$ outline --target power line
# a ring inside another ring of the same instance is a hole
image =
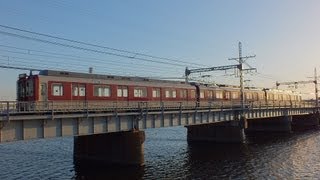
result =
[[[74,62],[78,62],[81,60],[87,60],[91,59],[95,61],[93,62],[99,63],[98,66],[101,66],[101,64],[106,65],[108,64],[112,66],[124,67],[123,64],[123,63],[116,61],[109,60],[108,62],[103,61],[105,60],[94,58],[86,58],[77,56],[69,57],[69,55],[66,59],[64,56],[62,60],[63,60],[67,59]],[[51,58],[58,59],[61,61],[61,57],[52,55],[48,55],[29,53],[15,51],[7,50],[0,49],[0,51],[5,52],[17,54],[32,56],[42,57],[46,57]],[[151,69],[158,71],[164,71],[169,72],[167,71],[176,72],[175,70],[167,69],[165,70],[160,68],[156,66],[151,66],[151,68],[149,64],[148,69],[153,70]],[[131,64],[130,67],[130,69],[135,70],[141,70],[142,65],[136,64]],[[35,59],[26,59],[26,58],[10,56],[11,58],[15,58],[29,60],[37,60]],[[63,54],[58,54],[57,52],[57,55],[61,55]],[[43,60],[40,60],[40,62],[43,62]],[[65,63],[65,61],[61,62],[63,63]],[[92,66],[91,64],[88,66]],[[109,66],[108,68],[110,68]],[[133,67],[134,66],[136,67]]]
[[[71,48],[98,53],[101,53],[113,56],[135,60],[140,60],[146,62],[155,63],[172,66],[184,67],[186,66],[178,63],[172,63],[161,61],[153,60],[156,59],[160,59],[173,62],[178,62],[191,65],[203,66],[208,67],[208,66],[201,64],[195,63],[191,63],[175,59],[166,58],[155,56],[150,55],[142,53],[130,51],[104,46],[94,44],[75,40],[65,38],[36,32],[8,26],[0,24],[0,27],[8,29],[31,34],[55,39],[85,45],[100,48],[106,49],[117,52],[131,54],[127,55],[117,53],[109,52],[82,47],[63,43],[55,42],[47,40],[18,34],[4,31],[0,31],[0,33],[10,36],[31,40],[49,44],[51,44]],[[84,59],[80,57],[69,55],[56,53],[52,53],[43,51],[34,50],[19,48],[10,46],[0,45],[0,46],[14,48],[22,50],[30,51],[39,52],[58,55],[74,57]],[[258,73],[260,77],[267,79],[274,80],[274,79],[260,73]],[[137,57],[135,56],[142,56],[147,57],[152,59]],[[95,59],[101,61],[105,61],[101,59],[91,58],[89,59]],[[36,56],[45,56],[37,54]],[[170,70],[167,67],[166,71]],[[30,55],[35,55],[33,54],[27,54]],[[107,60],[110,61],[112,60]]]
[[[63,62],[59,61],[53,62],[51,61],[44,63],[43,59],[33,59],[21,57],[14,56],[0,55],[0,56],[4,57],[8,57],[8,59],[2,59],[4,63],[10,64],[18,62],[20,63],[24,63],[28,62],[28,64],[37,64],[41,66],[50,67],[51,64],[55,69],[58,66],[80,67],[84,68],[85,69],[91,66],[92,66],[92,64],[84,63],[79,64],[78,61],[75,61],[75,63],[69,63],[67,64]],[[117,66],[124,70],[132,70],[137,71],[140,69],[133,68],[130,66],[125,66],[117,64],[115,65],[111,65],[113,66]],[[119,68],[112,68],[109,66],[103,65],[102,67],[100,64],[99,68],[106,68],[109,70],[119,70]],[[153,72],[157,72],[157,70],[154,71],[147,69],[143,71],[152,73]],[[25,61],[19,61],[19,59],[22,60],[27,60]],[[171,71],[172,73],[177,71]],[[158,69],[158,72],[161,72],[161,70],[159,71]]]
[[[101,62],[105,63],[105,59],[94,58],[90,57],[84,57],[68,54],[59,53],[53,52],[43,51],[31,49],[22,48],[13,46],[3,45],[0,44],[0,47],[2,47],[14,49],[26,51],[28,52],[21,52],[6,50],[1,50],[0,48],[0,51],[3,51],[11,53],[20,54],[37,56],[44,57],[56,58],[60,58],[62,57],[58,57],[55,55],[61,56],[65,56],[62,58],[69,59],[74,60],[78,60],[83,59],[81,60],[86,60],[90,59],[95,61],[96,62]],[[123,65],[123,63],[119,63],[119,61],[109,60],[107,61],[110,62],[115,62],[119,64]],[[51,55],[36,54],[31,52],[35,52],[49,54]],[[152,67],[157,67],[157,70],[159,66],[151,66]],[[150,66],[149,64],[148,67],[150,67]],[[53,55],[55,56],[50,56]],[[69,58],[64,58],[67,57]]]
[[[136,56],[142,56],[151,58],[155,59],[159,59],[168,61],[173,62],[178,62],[186,64],[194,65],[203,67],[204,66],[208,66],[206,65],[195,63],[191,63],[186,61],[182,61],[182,60],[168,58],[155,56],[142,53],[124,50],[110,47],[98,45],[90,43],[74,40],[60,37],[37,32],[25,30],[19,28],[2,25],[0,23],[0,27],[17,31],[33,34],[46,37],[57,39],[70,42],[84,45],[101,48],[119,52],[131,54],[131,57]],[[135,58],[138,59],[140,58]]]
[[[4,34],[10,36],[36,41],[44,43],[56,45],[64,47],[73,48],[75,49],[87,51],[97,53],[105,54],[119,57],[133,59],[149,62],[171,65],[175,66],[186,67],[183,65],[175,63],[171,63],[159,61],[142,58],[140,58],[133,56],[124,55],[108,52],[81,47],[72,45],[55,42],[50,41],[26,36],[8,32],[2,31],[0,31],[1,34]]]

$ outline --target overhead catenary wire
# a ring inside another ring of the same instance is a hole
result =
[[[183,65],[175,63],[171,63],[167,62],[159,61],[143,58],[119,54],[109,52],[98,50],[87,48],[82,47],[73,45],[56,42],[50,41],[32,37],[21,35],[14,33],[2,31],[0,31],[1,34],[4,34],[10,36],[26,39],[40,42],[44,43],[51,44],[64,47],[76,49],[91,52],[98,53],[115,56],[123,58],[129,58],[143,61],[157,63],[161,64],[165,64],[175,66],[185,67],[185,65]]]
[[[67,66],[74,65],[79,65],[80,61],[82,65],[88,65],[85,67],[96,66],[103,67],[107,67],[108,69],[112,69],[112,67],[118,67],[130,69],[134,71],[138,71],[141,70],[142,65],[135,63],[130,63],[130,66],[123,66],[123,63],[115,61],[111,61],[105,62],[97,60],[92,61],[88,62],[81,62],[81,59],[82,60],[90,60],[90,58],[65,58],[61,58],[58,56],[45,55],[37,54],[31,54],[23,52],[19,52],[7,50],[0,49],[1,52],[7,52],[15,54],[25,55],[39,57],[44,58],[57,59],[59,59],[54,61]],[[37,59],[33,58],[33,59],[30,58],[20,57],[9,55],[1,55],[0,53],[0,56],[4,56],[10,58],[10,60],[18,59],[22,59],[27,60],[30,64],[30,62],[37,61],[37,63],[44,63],[44,59]],[[151,73],[151,70],[160,72],[164,72],[165,71],[166,73],[170,72],[174,73],[178,72],[176,71],[178,70],[170,69],[165,70],[155,66],[150,67],[149,65],[148,68],[144,71],[150,71]],[[47,60],[49,59],[46,59],[46,63],[50,63],[52,62]],[[65,60],[69,60],[67,64]],[[96,62],[93,65],[92,62]],[[183,70],[180,71],[183,72]],[[75,63],[70,63],[73,62]]]
[[[75,45],[58,42],[48,40],[30,36],[27,36],[23,34],[19,34],[11,32],[1,31],[0,29],[0,33],[9,36],[30,40],[48,44],[55,45],[63,47],[71,48],[84,51],[91,52],[124,58],[132,60],[139,60],[143,62],[146,62],[160,64],[170,66],[171,68],[164,69],[164,73],[165,72],[171,71],[172,66],[185,68],[186,66],[193,67],[198,66],[205,67],[209,67],[206,65],[196,63],[192,63],[176,59],[167,58],[150,55],[132,51],[129,51],[121,49],[89,43],[70,39],[65,38],[37,32],[25,30],[20,28],[12,27],[0,24],[0,27],[12,30],[12,31],[19,32],[28,33],[34,35],[50,38],[57,40],[79,44]],[[277,81],[274,78],[260,73],[257,73],[259,77],[266,79]],[[93,48],[89,48],[80,46],[77,45],[83,45],[93,47]],[[161,71],[159,67],[154,67],[157,72],[158,68],[160,72]],[[180,71],[174,70],[172,72],[178,73]],[[105,49],[103,50],[94,49],[95,48],[100,48]],[[36,52],[42,52],[37,50],[30,50]],[[148,69],[151,69],[151,65],[148,65]],[[157,59],[165,60],[163,61],[155,60]],[[112,60],[108,60],[110,65]],[[61,55],[62,56],[69,56],[67,55]],[[40,56],[38,53],[36,56]],[[95,59],[94,57],[89,59]],[[115,63],[114,66],[118,66]],[[147,71],[144,68],[143,71]],[[110,51],[105,51],[104,50],[110,50]],[[134,66],[135,64],[129,65]],[[113,51],[115,52],[109,52]],[[49,53],[51,52],[46,52]]]
[[[11,63],[8,65],[6,65],[0,66],[0,68],[19,69],[20,70],[35,70],[40,71],[46,69],[52,69],[52,67],[47,65],[34,65],[34,64],[26,66],[24,61],[16,61],[12,63]],[[133,74],[128,71],[121,71],[120,69],[118,70],[113,70],[108,73],[111,75],[117,75],[121,76],[126,75],[130,76],[149,77],[151,77],[151,74],[148,76],[146,76],[146,74],[144,71],[143,74]],[[78,69],[80,68],[75,66],[66,68],[65,66],[61,65],[57,65],[56,67],[55,65],[55,70],[67,71],[82,72],[87,69]],[[95,69],[95,73],[100,74],[105,74],[107,73],[103,70],[99,69]],[[5,59],[1,59],[0,57],[0,63],[2,64],[6,64],[7,60]],[[153,73],[152,74],[152,75],[156,75],[159,76],[163,74]]]
[[[126,57],[129,58],[134,56],[138,56],[149,57],[149,58],[165,60],[171,62],[175,62],[175,65],[178,61],[180,63],[184,63],[183,67],[184,66],[189,65],[193,66],[206,67],[208,66],[206,65],[184,61],[178,59],[174,59],[162,57],[155,56],[137,52],[129,51],[121,49],[104,46],[94,44],[65,38],[37,32],[26,30],[23,29],[0,24],[0,27],[17,31],[28,33],[40,36],[47,37],[60,40],[89,46],[106,49],[114,51],[123,53],[127,53],[131,55]],[[110,55],[116,55],[116,53],[110,53]],[[143,58],[134,58],[137,59],[145,59]]]
[[[94,62],[103,64],[117,64],[123,66],[123,62],[122,62],[115,60],[109,60],[99,58],[87,57],[73,55],[67,54],[57,53],[53,52],[43,51],[31,49],[21,48],[12,46],[2,45],[0,43],[0,47],[3,47],[12,49],[21,50],[22,51],[16,51],[4,49],[0,49],[0,51],[5,52],[16,54],[26,55],[30,56],[45,57],[57,59],[61,59],[62,58],[68,60],[76,61],[85,60],[92,60],[89,62]],[[171,69],[171,68],[164,69],[158,66],[153,65],[151,64],[145,65],[150,69],[167,71],[171,71]],[[136,63],[131,63],[130,66],[136,66],[140,68],[141,70],[141,65],[140,65]],[[173,71],[172,69],[172,72],[176,72],[177,71]]]
[[[36,64],[42,67],[50,68],[51,66],[51,69],[61,66],[68,67],[78,67],[82,69],[82,70],[86,70],[88,66],[89,67],[93,65],[89,63],[82,63],[80,64],[75,62],[73,63],[67,63],[67,64],[62,61],[54,61],[56,62],[48,61],[44,63],[43,64],[44,60],[42,59],[35,59],[27,58],[23,57],[11,56],[0,55],[0,56],[4,57],[8,57],[8,59],[2,59],[4,63],[8,63],[10,64],[18,62],[21,63],[25,63],[27,60],[28,64]],[[103,65],[98,66],[94,69],[98,69],[107,68],[112,71],[127,70],[138,70],[136,69],[135,69],[130,66],[122,66],[117,64],[112,66],[116,66],[119,68],[110,68],[109,66]],[[161,72],[161,70],[155,70],[149,69],[151,70],[144,70],[144,72],[150,73]],[[21,60],[25,60],[26,61],[21,61]],[[171,71],[172,73],[175,71]]]

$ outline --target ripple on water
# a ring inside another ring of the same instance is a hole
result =
[[[320,131],[312,131],[301,133],[295,133],[283,136],[266,134],[262,137],[248,138],[248,143],[244,144],[228,144],[196,143],[188,144],[186,140],[186,129],[182,127],[177,127],[173,128],[151,129],[146,130],[145,155],[145,167],[136,169],[92,168],[78,168],[73,165],[73,138],[59,138],[34,140],[0,144],[0,179],[71,179],[69,178],[81,179],[93,177],[99,177],[103,179],[114,179],[128,177],[131,179],[242,179],[316,179],[320,177]]]

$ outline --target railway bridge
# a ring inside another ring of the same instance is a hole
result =
[[[66,103],[62,106],[53,101],[39,102],[26,102],[4,101],[0,103],[0,142],[67,136],[74,136],[74,156],[77,161],[109,163],[113,164],[140,165],[144,165],[143,145],[145,137],[143,129],[150,128],[157,128],[175,126],[185,126],[188,132],[187,137],[187,141],[206,141],[239,143],[244,142],[245,136],[245,132],[283,132],[287,133],[297,129],[305,129],[319,127],[319,112],[314,103],[306,102],[298,102],[294,104],[257,103],[253,102],[245,104],[245,109],[241,108],[240,102],[222,103],[224,102],[194,104],[192,103],[187,104],[180,102],[171,103],[162,102],[157,104],[145,102],[120,103],[114,102],[103,103],[79,101],[74,101]]]

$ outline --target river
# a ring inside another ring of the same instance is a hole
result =
[[[221,144],[203,143],[189,144],[186,140],[186,129],[183,127],[171,127],[173,128],[146,129],[145,154],[145,166],[140,168],[120,168],[75,166],[73,160],[73,137],[31,140],[14,142],[0,144],[0,179],[117,179],[320,179],[320,131],[316,130],[287,134],[270,134],[266,133],[255,136],[251,135],[247,137],[246,143],[242,144]]]

